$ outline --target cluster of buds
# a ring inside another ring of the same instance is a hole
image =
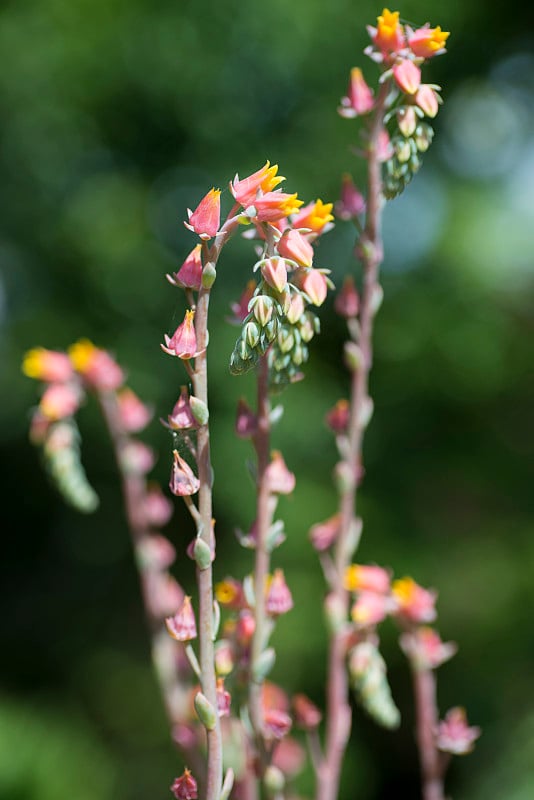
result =
[[[277,167],[267,164],[263,168],[242,181],[236,177],[230,188],[235,197],[245,208],[242,220],[254,222],[255,230],[251,233],[264,243],[258,250],[261,256],[253,268],[259,277],[258,281],[249,284],[239,302],[233,305],[234,321],[241,326],[241,333],[236,342],[230,361],[230,369],[233,374],[242,374],[255,367],[260,357],[268,353],[271,383],[282,386],[299,379],[302,366],[308,358],[308,343],[319,330],[319,319],[309,306],[318,307],[324,302],[330,283],[327,270],[313,268],[314,252],[312,242],[332,227],[332,205],[318,200],[302,208],[294,195],[289,195],[300,207],[287,214],[289,206],[282,204],[276,213],[272,204],[269,218],[257,211],[262,208],[267,195],[283,195],[280,191],[264,192],[272,182],[285,180],[277,174]]]
[[[342,98],[339,113],[348,118],[369,114],[378,108],[390,130],[383,129],[380,138],[374,145],[377,149],[378,158],[384,165],[384,196],[389,199],[401,193],[420,167],[422,155],[429,149],[433,136],[433,130],[424,118],[435,118],[441,101],[439,86],[422,82],[421,66],[428,60],[445,52],[445,45],[449,35],[438,26],[433,28],[428,24],[415,30],[399,21],[399,12],[386,9],[378,17],[376,26],[367,26],[372,43],[364,51],[381,69],[380,83],[387,94],[379,101],[366,82],[361,69],[352,68],[347,95]],[[366,138],[367,132],[363,131],[362,135]]]
[[[380,725],[389,729],[396,729],[400,723],[400,713],[393,700],[386,674],[386,664],[372,638],[355,645],[348,654],[348,668],[352,686],[362,706],[372,719]]]

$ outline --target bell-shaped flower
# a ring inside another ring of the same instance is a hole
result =
[[[374,565],[351,564],[347,569],[344,578],[344,588],[352,592],[374,592],[380,594],[388,594],[390,590],[390,573],[384,568]]]
[[[188,388],[182,385],[180,396],[173,408],[172,413],[167,418],[167,422],[161,420],[162,424],[169,429],[174,431],[194,429],[198,428],[198,423],[193,414],[190,403]]]
[[[442,31],[440,26],[432,28],[428,24],[414,31],[409,28],[407,30],[408,44],[414,55],[418,57],[427,59],[441,54],[446,53],[445,44],[450,34],[449,32]]]
[[[350,417],[350,408],[349,403],[346,399],[342,398],[329,410],[325,416],[326,425],[337,435],[346,433],[347,431]]]
[[[292,702],[296,724],[301,728],[308,731],[316,729],[319,725],[322,719],[322,714],[318,707],[304,694],[299,693],[293,696]]]
[[[398,109],[396,113],[397,123],[400,130],[404,137],[411,137],[415,131],[417,126],[418,118],[414,109],[413,106],[405,106]]]
[[[275,190],[266,193],[255,199],[249,208],[256,210],[253,216],[258,222],[275,222],[296,212],[304,202],[299,200],[296,193],[292,194],[285,193],[279,190]]]
[[[429,626],[420,626],[414,630],[403,634],[400,638],[400,644],[401,648],[416,669],[435,669],[454,656],[457,650],[456,644],[452,642],[444,643],[437,632]]]
[[[435,603],[436,601],[436,593],[423,588],[419,585],[410,577],[405,577],[393,582],[392,589],[392,594],[397,604],[397,614],[411,622],[420,623],[425,623],[432,622],[436,617]]]
[[[290,731],[292,724],[291,717],[285,712],[279,709],[273,708],[264,709],[264,716],[263,720],[264,734],[267,740],[274,740],[278,741],[284,738]]]
[[[169,487],[172,493],[177,496],[190,496],[198,492],[200,485],[200,481],[195,475],[191,468],[184,459],[183,460],[176,450],[173,453],[173,462]]]
[[[359,296],[352,276],[348,275],[344,280],[341,289],[336,296],[334,303],[335,311],[341,316],[347,319],[352,319],[356,317],[358,313],[360,304],[359,300]]]
[[[175,356],[184,360],[188,360],[198,355],[196,334],[194,324],[194,310],[187,310],[183,322],[179,325],[172,337],[164,336],[165,344],[161,344],[161,348],[170,355]]]
[[[192,212],[188,209],[189,222],[184,223],[187,228],[196,233],[204,240],[209,240],[215,236],[220,226],[220,190],[213,188],[203,197],[196,209]]]
[[[293,601],[291,593],[286,583],[283,570],[276,569],[269,583],[265,603],[266,613],[272,616],[279,616],[288,612],[293,608]]]
[[[198,292],[201,286],[202,276],[201,244],[197,244],[189,254],[178,271],[175,273],[166,275],[167,279],[171,284],[184,289],[191,289]]]
[[[121,468],[126,472],[130,474],[144,475],[151,471],[155,463],[155,458],[154,451],[149,446],[142,442],[135,440],[130,440],[122,450],[120,458]]]
[[[317,523],[310,528],[309,535],[312,544],[315,550],[322,552],[326,550],[336,541],[339,534],[341,522],[341,515],[338,512],[325,521]]]
[[[324,203],[322,200],[319,199],[306,205],[294,216],[291,221],[294,228],[308,229],[311,233],[318,235],[324,233],[333,227],[330,223],[335,219],[331,213],[333,207],[333,203]]]
[[[255,205],[255,201],[260,190],[263,195],[270,192],[286,178],[277,175],[278,165],[271,166],[268,160],[263,167],[246,178],[240,180],[237,174],[230,186],[230,190],[236,201],[245,209],[251,205]]]
[[[396,53],[404,47],[405,43],[405,37],[403,27],[398,20],[400,15],[398,11],[392,12],[388,9],[384,8],[381,15],[378,16],[376,28],[371,26],[367,28],[373,42],[376,46],[383,54]]]
[[[300,266],[307,267],[312,266],[314,253],[313,248],[309,241],[297,230],[293,229],[287,229],[282,235],[277,245],[278,254],[295,262]]]
[[[197,800],[198,794],[197,787],[197,783],[190,771],[186,768],[181,776],[175,779],[170,789],[176,800]]]
[[[433,118],[437,115],[440,101],[439,96],[429,84],[422,84],[419,88],[415,96],[415,101],[417,105],[428,117]]]
[[[144,499],[143,504],[144,517],[149,525],[160,527],[165,526],[172,516],[173,510],[173,505],[169,498],[164,495],[158,484],[152,484],[149,488]]]
[[[442,751],[456,755],[462,755],[471,752],[474,746],[474,742],[480,737],[481,731],[479,727],[475,726],[470,727],[467,722],[466,713],[464,709],[460,707],[456,707],[449,710],[446,715],[444,720],[439,723],[436,738],[437,747]]]
[[[308,297],[313,305],[320,306],[326,299],[328,287],[327,281],[325,275],[320,271],[316,269],[307,269],[298,281],[301,289]]]
[[[159,534],[152,534],[149,536],[144,537],[136,547],[136,555],[140,562],[142,570],[159,571],[166,570],[174,562],[176,554],[175,548],[167,538]],[[144,509],[146,517],[146,505]],[[174,607],[176,608],[179,604],[178,602]]]
[[[180,608],[174,616],[166,618],[165,622],[169,635],[174,639],[181,642],[187,642],[197,637],[197,631],[194,612],[192,608],[191,597],[186,595]]]
[[[32,349],[26,353],[23,360],[22,369],[25,375],[32,378],[52,383],[69,381],[73,374],[73,367],[70,358],[66,353],[50,350],[40,347]]]
[[[342,183],[340,199],[335,203],[335,213],[338,218],[342,220],[347,221],[358,217],[365,211],[366,205],[364,197],[355,185],[350,174],[345,173],[342,179]]]
[[[270,492],[274,494],[289,494],[294,490],[296,481],[294,474],[288,470],[282,455],[279,451],[273,451],[272,455],[272,459],[265,471],[265,478]]]
[[[124,381],[124,372],[108,352],[97,347],[87,339],[82,339],[70,347],[68,353],[74,369],[83,377],[85,382],[96,390],[112,391],[119,388]]]
[[[347,95],[341,98],[341,104],[338,109],[338,113],[345,118],[353,118],[359,115],[365,114],[372,110],[374,106],[374,100],[372,91],[364,79],[363,74],[360,68],[354,67],[351,71],[349,85]]]
[[[420,68],[416,66],[412,60],[408,59],[404,59],[399,63],[395,64],[392,70],[395,81],[400,89],[406,94],[411,95],[415,94],[421,83],[421,72]]]
[[[362,591],[358,596],[356,601],[353,605],[351,611],[351,616],[356,625],[360,627],[366,627],[378,624],[389,614],[393,607],[391,599],[389,596],[371,591]]]

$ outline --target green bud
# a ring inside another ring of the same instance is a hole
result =
[[[276,655],[273,648],[269,647],[262,652],[256,661],[252,666],[252,678],[255,683],[261,684],[269,673],[273,667],[276,659]]]
[[[264,331],[267,339],[270,343],[275,339],[278,329],[278,322],[276,319],[272,319],[265,327]]]
[[[204,267],[202,271],[202,276],[201,280],[203,288],[209,289],[212,287],[216,279],[216,270],[214,264],[209,261]]]
[[[406,139],[397,138],[394,143],[395,153],[397,158],[400,163],[404,163],[408,161],[412,154],[412,153],[409,141]]]
[[[201,425],[207,424],[209,417],[209,413],[207,405],[201,400],[195,396],[191,395],[189,400],[191,411],[196,421]]]
[[[256,319],[262,327],[265,327],[271,319],[273,312],[273,308],[274,302],[272,298],[266,295],[259,295],[251,300],[250,306]]]
[[[290,352],[294,346],[295,340],[291,330],[286,327],[281,327],[278,333],[278,345],[281,352],[285,354]]]
[[[197,565],[200,570],[207,570],[211,565],[211,548],[201,537],[197,537],[195,541],[193,552],[194,558]]]
[[[374,409],[374,405],[372,399],[368,396],[363,399],[358,418],[359,427],[363,429],[367,427],[372,417]]]
[[[244,325],[242,333],[243,338],[251,348],[255,348],[258,343],[260,336],[260,331],[257,324],[252,321],[250,321]]]
[[[195,710],[200,721],[207,730],[213,730],[216,726],[217,717],[216,712],[213,706],[203,693],[199,692],[195,695],[194,702]]]
[[[266,768],[263,779],[265,788],[269,797],[274,797],[283,792],[285,785],[285,777],[281,770],[277,767],[271,764]]]
[[[352,372],[356,372],[362,367],[363,361],[363,354],[360,347],[354,341],[346,341],[344,347],[344,359],[347,366]]]

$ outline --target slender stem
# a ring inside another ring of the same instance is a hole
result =
[[[444,800],[443,771],[443,763],[435,742],[435,734],[438,724],[438,716],[436,698],[436,681],[434,672],[429,669],[423,669],[413,668],[414,689],[416,710],[416,736],[420,760],[423,800]]]
[[[350,544],[351,531],[355,523],[358,477],[361,461],[364,426],[362,422],[365,405],[369,403],[368,390],[369,373],[372,365],[372,336],[375,298],[378,284],[378,272],[382,257],[382,247],[380,227],[382,198],[381,189],[381,167],[378,150],[379,137],[383,129],[384,109],[389,89],[385,83],[380,90],[369,132],[368,163],[368,189],[366,222],[362,238],[361,258],[363,270],[363,280],[360,319],[359,344],[362,355],[362,365],[352,372],[350,395],[350,411],[348,435],[349,448],[342,464],[346,481],[340,496],[340,530],[334,551],[334,562],[336,581],[333,591],[335,604],[348,615],[348,594],[343,585],[344,574],[352,555]],[[335,800],[338,795],[343,757],[350,733],[352,715],[348,699],[348,680],[345,662],[346,650],[342,630],[332,634],[329,647],[328,668],[325,757],[318,775],[316,800]]]
[[[266,471],[270,461],[270,417],[268,356],[264,354],[259,361],[257,377],[257,430],[254,441],[257,459],[256,543],[254,577],[255,609],[255,628],[251,645],[251,665],[253,669],[265,647],[266,631],[265,586],[270,564],[270,558],[267,546],[267,540],[269,529],[272,523],[273,507],[272,499],[266,477]],[[262,773],[267,765],[263,733],[262,684],[251,679],[249,683],[249,704],[251,719],[255,734],[259,758],[258,771]]]

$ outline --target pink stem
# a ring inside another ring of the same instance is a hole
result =
[[[413,668],[414,689],[416,710],[416,735],[420,759],[423,800],[444,800],[443,771],[443,763],[435,742],[435,736],[439,720],[436,699],[436,681],[434,672],[429,669],[423,669]]]
[[[352,372],[348,437],[348,454],[344,460],[346,486],[340,494],[340,532],[335,546],[334,561],[336,579],[332,589],[336,607],[344,610],[347,618],[349,597],[343,585],[345,571],[351,559],[350,532],[355,522],[358,473],[360,467],[364,429],[362,423],[363,408],[368,401],[368,383],[372,360],[372,337],[374,313],[374,300],[378,285],[378,274],[382,250],[380,226],[382,197],[381,188],[381,164],[378,157],[378,140],[383,127],[384,108],[389,90],[388,84],[383,84],[377,102],[369,133],[368,162],[368,190],[366,222],[363,235],[361,259],[363,268],[363,280],[360,319],[359,345],[362,355],[362,365]],[[334,632],[330,640],[328,664],[325,755],[317,777],[317,800],[334,800],[338,797],[342,762],[350,733],[352,716],[348,698],[348,681],[345,661],[346,651],[342,632]]]

